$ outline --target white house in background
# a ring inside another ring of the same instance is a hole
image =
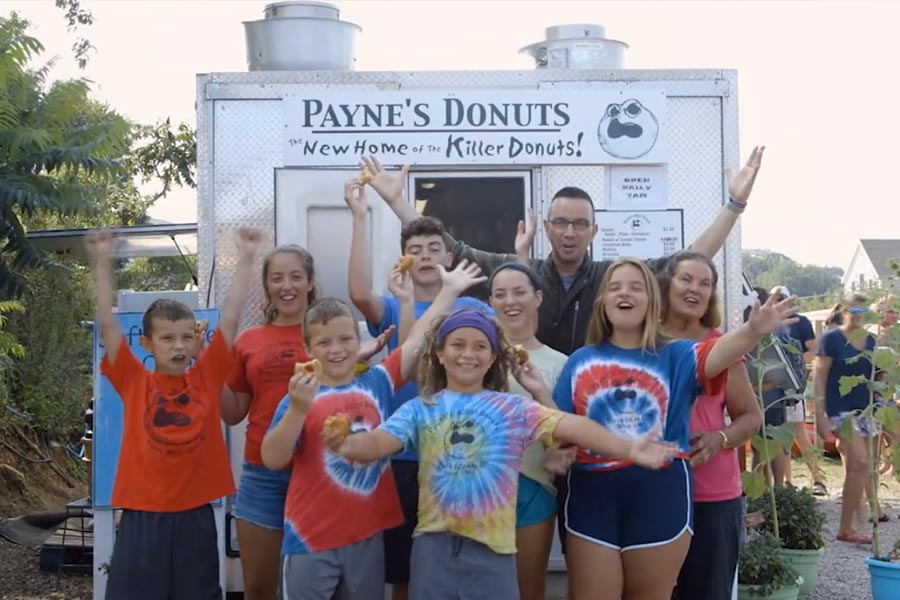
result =
[[[846,291],[861,291],[873,286],[898,285],[898,279],[889,266],[889,262],[893,259],[900,261],[900,239],[861,239],[858,244],[849,266],[845,273],[842,283],[843,287]]]

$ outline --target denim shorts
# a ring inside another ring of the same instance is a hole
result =
[[[284,524],[284,507],[291,470],[274,471],[261,466],[249,463],[243,463],[243,470],[235,496],[232,510],[232,514],[235,518],[266,529],[282,531]]]
[[[851,421],[853,432],[864,437],[872,437],[881,433],[881,424],[873,417],[866,415],[861,415],[859,411],[845,411],[835,415],[828,416],[830,430],[834,433],[838,434],[845,421],[849,419]]]

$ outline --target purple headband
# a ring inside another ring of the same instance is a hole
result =
[[[457,329],[466,327],[476,329],[483,332],[490,342],[494,352],[499,353],[499,343],[496,326],[479,310],[471,309],[464,309],[455,312],[448,316],[440,326],[437,332],[437,341],[440,345],[448,334]]]

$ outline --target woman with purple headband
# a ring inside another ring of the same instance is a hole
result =
[[[651,468],[659,468],[673,456],[671,446],[647,441],[625,441],[588,419],[546,408],[551,396],[538,371],[529,361],[518,367],[515,355],[495,320],[476,310],[459,310],[436,324],[428,337],[419,368],[419,398],[408,401],[374,431],[349,436],[331,427],[322,432],[332,450],[353,461],[370,462],[412,446],[418,450],[420,495],[418,522],[412,554],[410,598],[510,599],[519,597],[516,569],[516,501],[520,463],[526,448],[537,439],[548,445],[563,442],[631,460]],[[509,371],[517,368],[517,378],[537,401],[506,392]]]

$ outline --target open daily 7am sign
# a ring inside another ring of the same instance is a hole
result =
[[[346,92],[330,90],[312,90],[283,98],[284,166],[354,166],[362,154],[373,154],[386,164],[450,165],[471,164],[665,164],[666,97],[662,91],[545,90],[479,89],[458,91],[422,90]]]

